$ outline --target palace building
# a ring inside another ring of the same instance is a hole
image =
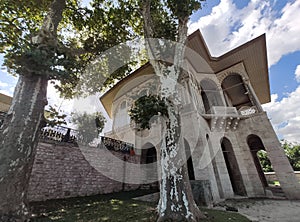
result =
[[[219,57],[212,57],[200,32],[196,31],[189,36],[187,45],[190,49],[185,58],[184,75],[179,79],[178,88],[181,105],[181,134],[183,138],[190,181],[208,183],[213,201],[237,196],[254,197],[269,197],[278,195],[275,188],[269,185],[261,166],[257,153],[261,150],[266,151],[280,185],[282,193],[289,199],[300,199],[300,185],[275,133],[266,113],[260,105],[270,102],[270,92],[265,35],[260,36],[234,49]],[[146,64],[119,82],[103,95],[100,99],[106,111],[113,121],[112,131],[104,136],[134,144],[135,154],[140,155],[140,164],[157,162],[163,129],[163,124],[154,118],[150,129],[139,131],[135,130],[135,125],[130,119],[128,112],[136,98],[145,95],[156,95],[160,92],[159,82],[150,63]],[[157,176],[157,168],[154,163],[155,169],[141,183],[153,182]]]

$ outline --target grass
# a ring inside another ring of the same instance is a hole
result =
[[[276,186],[280,186],[280,185],[279,181],[268,181],[268,184]]]
[[[146,202],[131,200],[132,197],[146,194],[145,191],[137,191],[133,192],[127,192],[105,195],[101,195],[89,197],[73,198],[32,203],[32,209],[33,215],[32,222],[48,222],[52,221],[59,222],[101,222],[105,221],[114,222],[120,221],[133,222],[151,222],[156,220],[156,204]],[[206,209],[205,207],[200,209],[207,215],[207,219],[203,220],[203,222],[248,222],[250,221],[237,213]]]

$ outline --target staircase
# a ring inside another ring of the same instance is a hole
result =
[[[265,189],[271,191],[274,197],[285,198],[286,198],[286,197],[281,187],[279,186],[270,186]]]

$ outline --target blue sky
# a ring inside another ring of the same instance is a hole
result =
[[[212,55],[218,56],[266,32],[270,84],[272,97],[272,101],[264,106],[279,137],[284,138],[290,141],[296,141],[300,142],[300,114],[296,114],[300,107],[300,28],[299,24],[300,18],[300,0],[208,0],[203,4],[203,9],[192,15],[189,27],[190,33],[199,28],[206,41]],[[12,95],[17,79],[9,75],[5,69],[0,69],[0,92],[5,94]],[[55,93],[54,89],[49,89],[48,98],[56,102],[61,100]],[[0,62],[4,59],[0,56]]]

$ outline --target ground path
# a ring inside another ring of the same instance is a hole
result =
[[[216,205],[213,209],[226,210],[226,207],[232,207],[237,209],[239,213],[245,216],[254,222],[300,222],[300,201],[279,200],[273,199],[248,199],[242,198],[244,199],[237,199],[227,200]],[[133,198],[138,200],[154,202],[158,201],[159,197],[159,193],[155,193],[147,195],[141,197]]]
[[[251,221],[256,222],[300,222],[300,201],[279,200],[267,199],[240,199],[236,200],[227,200],[219,204],[216,208],[225,209],[227,205],[238,209],[238,212],[243,215],[248,217]]]

